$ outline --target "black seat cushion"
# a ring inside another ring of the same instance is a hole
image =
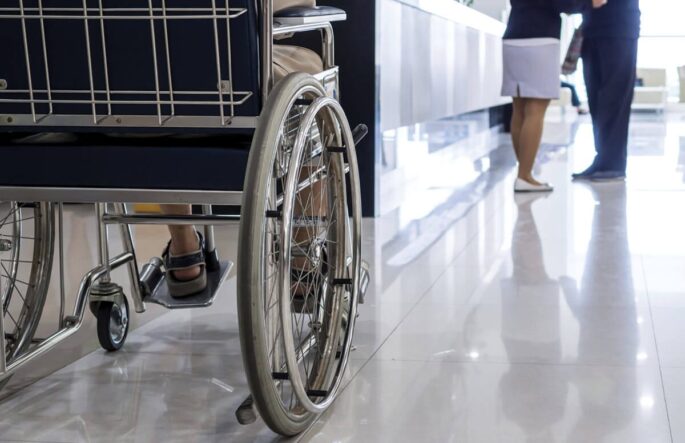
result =
[[[284,9],[275,14],[275,18],[290,18],[313,17],[317,17],[337,15],[346,14],[346,12],[339,8],[328,6],[305,7],[297,6]]]

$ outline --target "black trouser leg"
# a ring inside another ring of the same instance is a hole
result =
[[[637,56],[637,39],[619,38],[592,38],[585,41],[583,51],[584,72],[594,128],[596,156],[592,168],[598,171],[614,171],[625,172],[627,160],[627,151],[630,116],[635,84]]]

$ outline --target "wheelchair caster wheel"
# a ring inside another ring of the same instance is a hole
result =
[[[124,296],[123,304],[119,304],[111,302],[100,302],[97,307],[97,332],[99,342],[102,348],[109,352],[118,351],[123,345],[127,337],[129,326],[129,313],[128,302]]]

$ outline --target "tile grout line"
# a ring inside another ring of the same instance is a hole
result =
[[[398,322],[368,358],[364,360],[362,364],[356,372],[340,391],[338,393],[338,398],[349,387],[357,376],[371,361],[384,345],[397,330],[410,314],[416,309],[418,305],[426,296],[447,270],[446,267],[436,278],[435,280],[424,292],[411,307],[408,311]],[[304,437],[320,420],[321,416],[319,416],[298,438],[295,442],[300,442]]]
[[[647,304],[649,312],[652,331],[658,368],[661,387],[669,432],[670,442],[674,442],[672,426],[665,385],[661,360],[657,338],[655,322],[652,307],[652,303],[649,288],[644,260],[644,256],[640,254],[640,262],[647,298]]]

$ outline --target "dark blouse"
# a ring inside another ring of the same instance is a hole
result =
[[[592,0],[511,0],[512,9],[503,39],[549,38],[560,39],[561,29],[561,13],[580,13],[592,8]],[[616,1],[627,1],[625,0],[609,0],[609,2]]]

